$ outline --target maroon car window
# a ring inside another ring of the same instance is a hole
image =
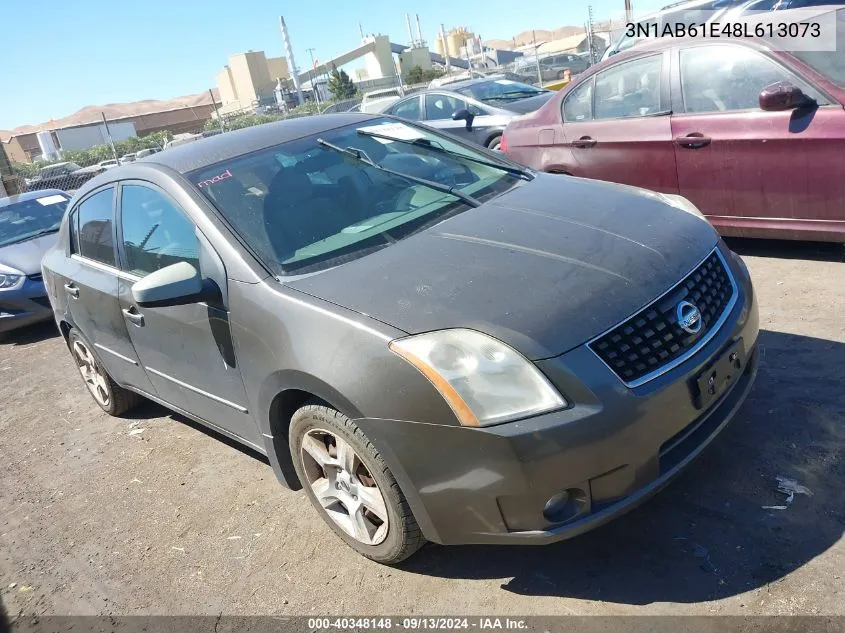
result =
[[[620,64],[598,74],[595,80],[595,96],[594,119],[607,119],[644,116],[660,112],[660,79],[662,63],[662,55],[656,55]]]
[[[791,81],[789,74],[780,66],[760,53],[741,46],[714,45],[693,47],[681,51],[680,64],[682,94],[685,111],[689,113],[722,112],[759,108],[759,94],[764,87],[779,81]]]
[[[563,108],[564,118],[565,122],[580,122],[592,119],[592,105],[593,83],[592,78],[588,80],[575,88],[565,99]]]
[[[845,55],[843,51],[845,47],[845,8],[839,8],[836,14],[836,51],[794,51],[792,54],[838,86],[845,88]]]

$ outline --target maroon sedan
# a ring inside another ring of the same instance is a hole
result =
[[[584,73],[534,114],[512,120],[502,141],[502,149],[516,160],[539,170],[624,183],[686,197],[725,235],[837,241],[845,241],[845,47],[843,40],[844,8],[836,9],[838,52],[786,52],[757,40],[657,40],[612,57]]]

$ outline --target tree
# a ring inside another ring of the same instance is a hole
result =
[[[443,72],[434,68],[424,70],[419,66],[414,66],[407,71],[404,78],[405,83],[412,85],[414,84],[427,83],[434,79],[443,75]]]
[[[423,82],[423,69],[419,66],[414,66],[408,70],[404,78],[404,81],[409,84],[415,84]]]
[[[332,64],[331,70],[328,82],[328,88],[334,100],[339,100],[353,98],[357,91],[352,81],[346,72],[343,70],[338,71],[334,64]]]

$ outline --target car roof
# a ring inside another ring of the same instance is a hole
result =
[[[445,84],[442,86],[448,86],[448,90],[454,91],[458,88],[461,88],[504,78],[504,75],[492,75],[488,76],[462,80]]]
[[[58,189],[43,189],[30,192],[27,192],[7,197],[0,197],[0,208],[21,202],[37,199],[53,195],[59,194],[70,200],[70,194]]]
[[[382,115],[373,115],[361,113],[332,113],[284,120],[232,131],[204,138],[143,157],[140,161],[146,164],[157,164],[169,167],[183,174],[243,155],[293,140],[344,126],[379,118]],[[113,172],[118,173],[119,166]]]

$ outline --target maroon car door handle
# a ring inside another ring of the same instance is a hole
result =
[[[711,139],[700,133],[691,133],[687,135],[675,138],[675,143],[681,147],[692,149],[697,149],[705,147],[711,143]]]
[[[583,136],[582,138],[576,139],[571,142],[571,147],[582,148],[588,148],[592,147],[597,144],[596,140],[588,136]]]

